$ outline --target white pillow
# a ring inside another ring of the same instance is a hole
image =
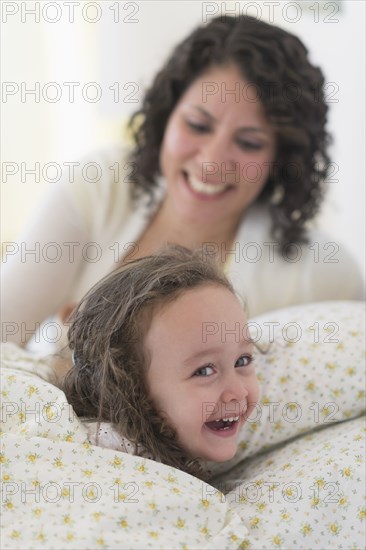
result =
[[[118,548],[122,549],[197,548],[237,548],[235,541],[243,540],[249,530],[219,493],[211,494],[211,486],[192,476],[157,462],[109,449],[93,446],[87,439],[86,429],[66,401],[64,393],[44,379],[50,377],[46,361],[7,343],[2,349],[1,367],[2,383],[2,450],[1,454],[2,474],[2,548],[57,549],[83,549]]]
[[[216,488],[226,494],[225,499],[241,517],[249,532],[242,544],[243,548],[295,550],[315,550],[345,548],[363,548],[365,544],[365,454],[364,449],[365,417],[345,421],[305,436],[301,436],[279,448],[244,461],[219,479]]]
[[[343,301],[339,302],[326,302],[296,306],[263,314],[250,320],[249,324],[251,336],[265,353],[257,351],[255,355],[256,369],[261,385],[261,400],[241,431],[238,452],[232,460],[223,464],[208,464],[214,474],[226,471],[234,465],[246,458],[306,432],[325,427],[337,422],[357,416],[365,410],[365,302]]]

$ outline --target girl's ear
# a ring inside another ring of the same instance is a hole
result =
[[[58,316],[60,319],[62,323],[66,324],[77,304],[76,302],[71,302],[64,304],[58,311]]]
[[[55,355],[51,364],[55,374],[56,378],[56,384],[58,387],[62,387],[63,380],[65,376],[68,372],[72,366],[72,362],[71,355],[68,351],[64,351],[59,353]]]
[[[57,351],[54,356],[52,364],[57,380],[57,384],[61,387],[63,379],[72,366],[72,361],[71,352],[68,347],[67,333],[69,326],[67,324],[71,314],[77,305],[77,302],[68,302],[59,309],[57,313],[58,320],[60,324],[61,336],[57,344]]]

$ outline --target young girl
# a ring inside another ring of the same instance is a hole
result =
[[[253,409],[258,399],[259,388],[252,360],[252,344],[247,333],[246,317],[232,287],[216,264],[182,247],[172,246],[157,254],[129,262],[106,277],[89,291],[73,314],[68,334],[69,346],[73,353],[73,366],[67,374],[63,383],[64,392],[77,414],[89,421],[88,427],[91,443],[151,458],[200,477],[204,475],[202,464],[205,460],[221,462],[231,459],[236,452],[239,430]]]

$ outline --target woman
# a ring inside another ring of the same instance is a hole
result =
[[[359,299],[362,295],[362,282],[356,265],[345,249],[328,237],[308,228],[308,223],[315,215],[323,198],[329,161],[326,150],[329,140],[325,127],[327,110],[322,91],[324,79],[320,70],[309,63],[306,49],[297,38],[283,30],[247,16],[214,18],[207,26],[199,27],[176,48],[147,93],[142,108],[130,121],[136,146],[128,158],[121,150],[108,151],[75,168],[71,177],[50,194],[25,238],[26,250],[13,255],[4,274],[3,339],[24,344],[37,329],[47,341],[59,338],[58,327],[50,337],[49,326],[40,330],[39,323],[69,303],[77,302],[91,286],[120,263],[153,253],[168,241],[191,248],[203,247],[203,254],[218,254],[235,290],[246,300],[249,316],[292,304],[331,299]],[[90,174],[90,166],[101,176],[96,184]],[[36,253],[25,255],[32,246]]]

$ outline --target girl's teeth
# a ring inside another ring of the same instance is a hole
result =
[[[232,421],[237,421],[239,420],[239,416],[235,416],[237,417],[231,417],[223,419],[219,419],[215,421],[217,422],[224,421],[228,422],[226,421],[234,422]]]
[[[210,195],[214,195],[218,194],[222,192],[227,188],[227,184],[208,184],[201,181],[197,179],[192,176],[187,175],[188,182],[194,191],[205,194]]]

